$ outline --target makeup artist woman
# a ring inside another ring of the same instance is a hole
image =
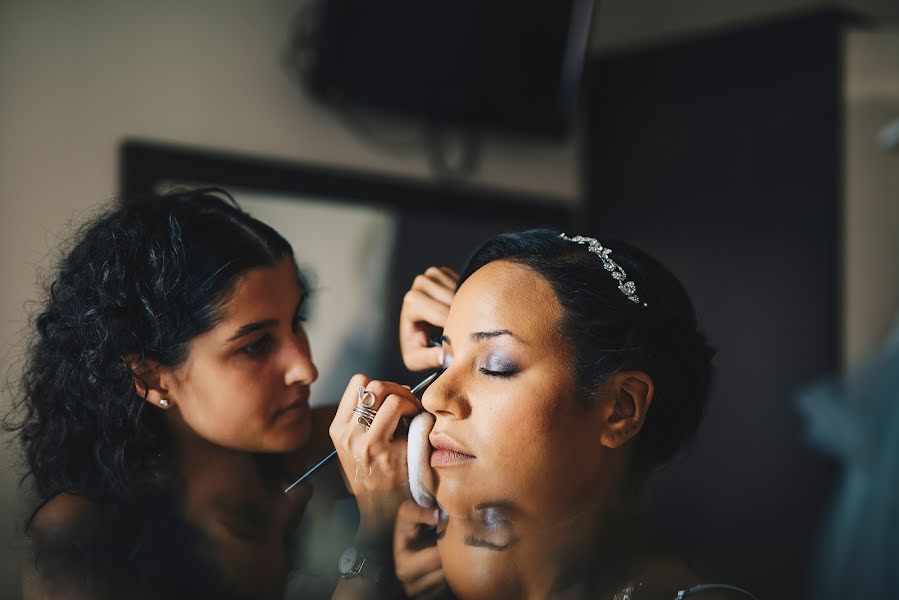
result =
[[[327,432],[334,412],[309,410],[309,388],[318,375],[301,321],[309,292],[287,241],[273,229],[245,213],[221,191],[200,190],[149,198],[110,209],[84,225],[64,252],[37,317],[23,376],[21,401],[6,421],[20,433],[36,507],[26,525],[25,598],[281,598],[291,561],[287,541],[311,493],[306,485],[285,496],[284,484],[332,449]],[[418,410],[408,389],[394,386],[373,389],[386,403],[378,413],[382,421]],[[395,510],[396,499],[383,496],[360,502],[365,526],[386,528],[377,511]],[[350,392],[369,381],[352,381]]]

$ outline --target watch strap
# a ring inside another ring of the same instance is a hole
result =
[[[363,558],[356,573],[360,576],[375,583],[380,583],[383,578],[384,569],[382,565],[373,560],[366,555],[363,555]]]

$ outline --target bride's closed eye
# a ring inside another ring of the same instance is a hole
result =
[[[478,368],[481,373],[493,377],[508,378],[517,374],[520,370],[517,364],[502,352],[490,353]]]

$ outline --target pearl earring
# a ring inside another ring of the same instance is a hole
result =
[[[163,408],[168,408],[170,403],[168,399],[163,398],[159,401],[159,405]]]

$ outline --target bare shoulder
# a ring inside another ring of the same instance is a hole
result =
[[[79,573],[83,557],[84,543],[94,537],[100,514],[99,510],[89,499],[73,494],[64,493],[53,497],[38,508],[27,525],[26,556],[22,566],[23,597],[27,600],[42,598],[98,598],[103,597],[97,588],[87,585]]]
[[[82,496],[69,493],[62,493],[55,496],[40,506],[30,520],[27,530],[31,538],[57,533],[80,531],[82,532],[96,524],[99,517],[99,509],[93,502]]]

